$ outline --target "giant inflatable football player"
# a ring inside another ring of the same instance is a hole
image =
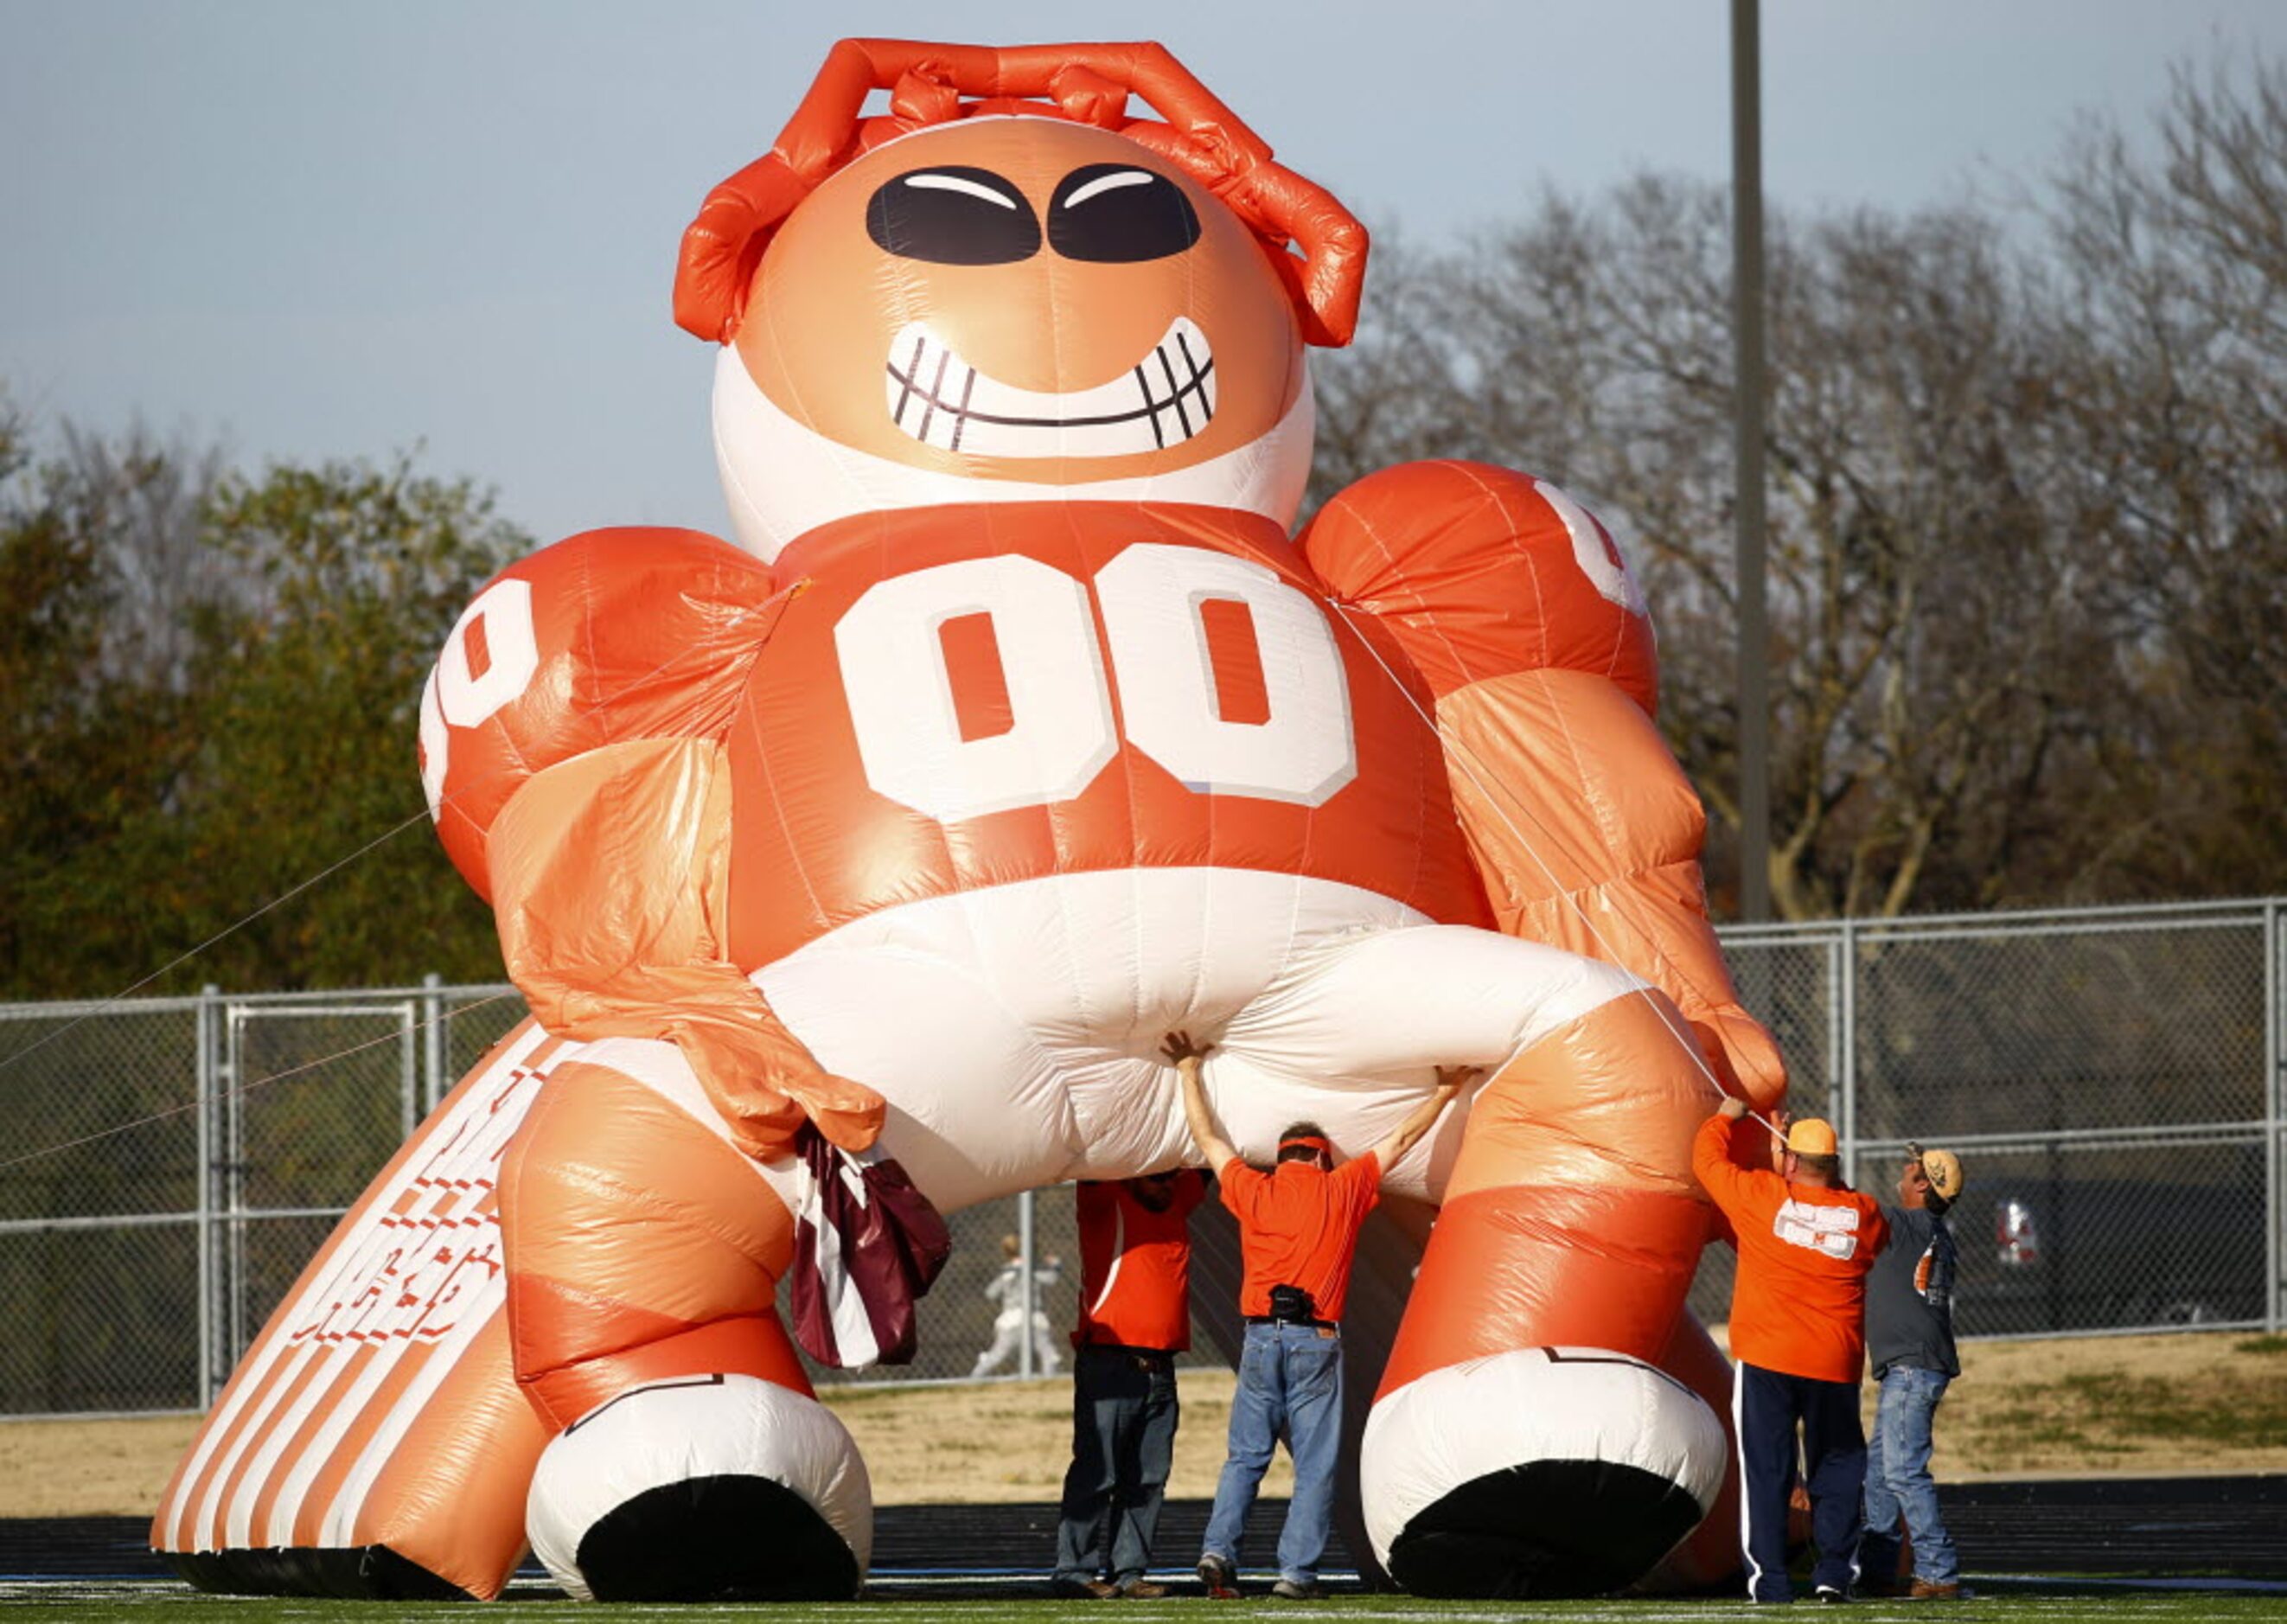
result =
[[[527,1539],[567,1588],[600,1596],[851,1595],[867,1569],[871,1493],[851,1437],[811,1394],[779,1307],[814,1357],[858,1365],[910,1347],[914,1303],[945,1257],[944,1212],[1064,1179],[1119,1177],[1198,1160],[1159,1043],[1172,1027],[1209,1036],[1214,1109],[1246,1153],[1302,1116],[1362,1146],[1409,1111],[1444,1063],[1486,1068],[1470,1100],[1388,1178],[1437,1213],[1362,1435],[1357,1487],[1375,1560],[1417,1590],[1492,1594],[1595,1590],[1725,1560],[1686,1543],[1725,1485],[1721,1363],[1682,1306],[1710,1218],[1688,1172],[1688,1138],[1722,1089],[1769,1104],[1784,1082],[1769,1039],[1740,1012],[1704,914],[1700,809],[1653,726],[1654,645],[1638,589],[1605,528],[1564,492],[1525,474],[1458,461],[1393,468],[1341,493],[1291,535],[1311,455],[1310,349],[1350,337],[1366,236],[1156,45],[979,48],[847,41],[768,155],[714,190],[684,239],[676,318],[716,345],[713,433],[737,541],[653,528],[588,532],[516,563],[484,590],[450,636],[422,708],[422,775],[448,852],[496,910],[507,965],[534,1014],[439,1109],[286,1297],[177,1474],[154,1538],[214,1587],[494,1595]]]

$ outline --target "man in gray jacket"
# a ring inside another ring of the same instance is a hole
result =
[[[1912,1146],[1897,1185],[1899,1206],[1883,1208],[1891,1239],[1867,1277],[1866,1345],[1880,1398],[1868,1447],[1860,1564],[1868,1590],[1894,1594],[1900,1554],[1898,1530],[1902,1518],[1911,1542],[1914,1574],[1905,1593],[1915,1598],[1957,1598],[1969,1594],[1960,1584],[1955,1548],[1943,1523],[1930,1469],[1935,1411],[1959,1369],[1951,1315],[1957,1249],[1943,1215],[1963,1190],[1962,1166],[1951,1153]]]

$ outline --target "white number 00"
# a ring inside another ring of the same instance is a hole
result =
[[[1018,555],[950,563],[879,583],[861,596],[835,627],[836,649],[867,782],[878,793],[941,821],[1059,801],[1076,796],[1113,759],[1120,743],[1112,693],[1089,604],[1089,586],[1049,564]],[[1092,580],[1128,741],[1192,790],[1319,805],[1357,775],[1355,741],[1345,672],[1329,626],[1318,606],[1265,566],[1239,558],[1176,545],[1142,543],[1126,549]],[[963,739],[938,633],[948,620],[989,614],[1001,657],[1012,725],[992,737]],[[1201,605],[1215,600],[1243,603],[1253,623],[1268,716],[1261,723],[1226,721],[1220,710]]]

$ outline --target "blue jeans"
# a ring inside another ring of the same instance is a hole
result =
[[[1302,1583],[1313,1582],[1329,1536],[1333,1488],[1341,1425],[1342,1365],[1340,1333],[1306,1325],[1255,1323],[1246,1327],[1228,1438],[1228,1451],[1203,1544],[1203,1553],[1239,1563],[1245,1525],[1276,1442],[1284,1438],[1294,1467],[1295,1488],[1277,1548],[1281,1578]]]
[[[1951,1380],[1942,1371],[1893,1364],[1881,1379],[1876,1423],[1869,1448],[1864,1499],[1864,1533],[1861,1560],[1867,1573],[1886,1580],[1895,1573],[1899,1555],[1898,1525],[1902,1516],[1912,1545],[1914,1577],[1935,1585],[1959,1582],[1957,1551],[1943,1523],[1929,1464],[1932,1451],[1934,1414]]]

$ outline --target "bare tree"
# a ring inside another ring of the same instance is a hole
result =
[[[2072,362],[2062,400],[2085,533],[2108,538],[2114,571],[2101,587],[2133,630],[2133,653],[2153,717],[2143,733],[2116,748],[2125,833],[2112,859],[2156,884],[2203,890],[2228,873],[2230,889],[2270,889],[2287,883],[2287,844],[2275,833],[2282,773],[2287,773],[2287,66],[2259,57],[2202,75],[2179,67],[2166,102],[2141,139],[2113,120],[2086,122],[2069,147],[2046,209],[2057,268],[2056,345]]]
[[[1774,223],[1771,256],[1770,578],[1777,839],[1771,876],[1775,902],[1790,918],[2123,893],[2148,877],[2156,829],[2121,829],[2120,804],[2154,799],[2146,741],[2172,737],[2171,679],[2141,574],[2155,566],[2091,495],[2085,413],[2076,402],[2086,344],[2061,315],[2057,276],[2014,242],[1998,213],[1967,205],[1902,217],[1876,210]],[[1718,188],[1643,177],[1592,206],[1549,195],[1514,229],[1437,260],[1409,257],[1384,305],[1405,312],[1407,369],[1363,366],[1344,381],[1354,395],[1380,389],[1374,418],[1354,409],[1333,467],[1342,477],[1423,451],[1510,463],[1561,480],[1629,530],[1662,632],[1664,724],[1716,819],[1718,884],[1735,876],[1736,784],[1728,205]]]

